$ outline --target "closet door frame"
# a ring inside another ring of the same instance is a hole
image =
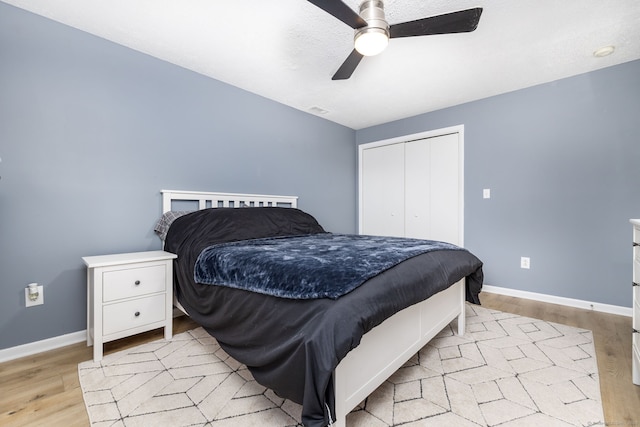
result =
[[[459,213],[458,211],[459,246],[464,246],[464,125],[457,125],[449,127],[421,132],[363,144],[358,145],[358,232],[362,234],[363,220],[363,203],[364,203],[362,191],[363,185],[363,171],[362,167],[363,151],[367,149],[393,144],[402,143],[429,138],[452,134],[458,134],[458,151],[459,155],[458,174],[458,199]]]

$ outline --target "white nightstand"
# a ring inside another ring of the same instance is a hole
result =
[[[87,346],[94,346],[94,361],[101,361],[103,354],[103,343],[157,328],[164,327],[165,340],[172,338],[173,286],[173,276],[172,261],[178,256],[164,251],[151,251],[86,257],[82,258],[87,266]]]

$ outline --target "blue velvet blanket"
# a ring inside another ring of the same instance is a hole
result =
[[[257,239],[217,244],[208,247],[201,252],[195,264],[194,273],[195,282],[203,284],[226,286],[284,298],[296,299],[337,298],[348,293],[369,279],[409,258],[425,253],[438,250],[465,250],[452,244],[436,241],[374,236],[321,233],[308,235]]]

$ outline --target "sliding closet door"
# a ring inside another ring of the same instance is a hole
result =
[[[405,189],[406,223],[405,228],[407,237],[445,241],[456,244],[460,244],[459,231],[459,160],[458,133],[407,142],[405,150]]]
[[[431,213],[431,162],[431,145],[429,139],[423,139],[405,143],[405,206],[406,210],[405,221],[405,231],[406,237],[425,239],[432,239],[432,230],[430,217]]]
[[[460,156],[458,139],[459,135],[455,133],[430,139],[431,156],[430,160],[431,176],[431,185],[430,192],[431,198],[430,221],[430,239],[449,242],[459,245],[463,243],[460,235],[461,209],[461,188],[459,168],[460,162]]]
[[[361,186],[362,208],[361,217],[362,221],[360,229],[361,234],[393,236],[404,236],[404,184],[405,180],[404,173],[404,144],[392,144],[363,150],[361,160]]]

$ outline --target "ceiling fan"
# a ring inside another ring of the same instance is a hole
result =
[[[383,2],[379,0],[365,0],[361,2],[359,15],[340,0],[307,0],[310,2],[355,29],[354,42],[354,49],[334,75],[331,80],[344,80],[350,77],[364,56],[373,56],[383,51],[386,47],[390,38],[469,32],[474,31],[478,24],[483,8],[477,8],[469,9],[397,24],[389,25],[385,19]]]

